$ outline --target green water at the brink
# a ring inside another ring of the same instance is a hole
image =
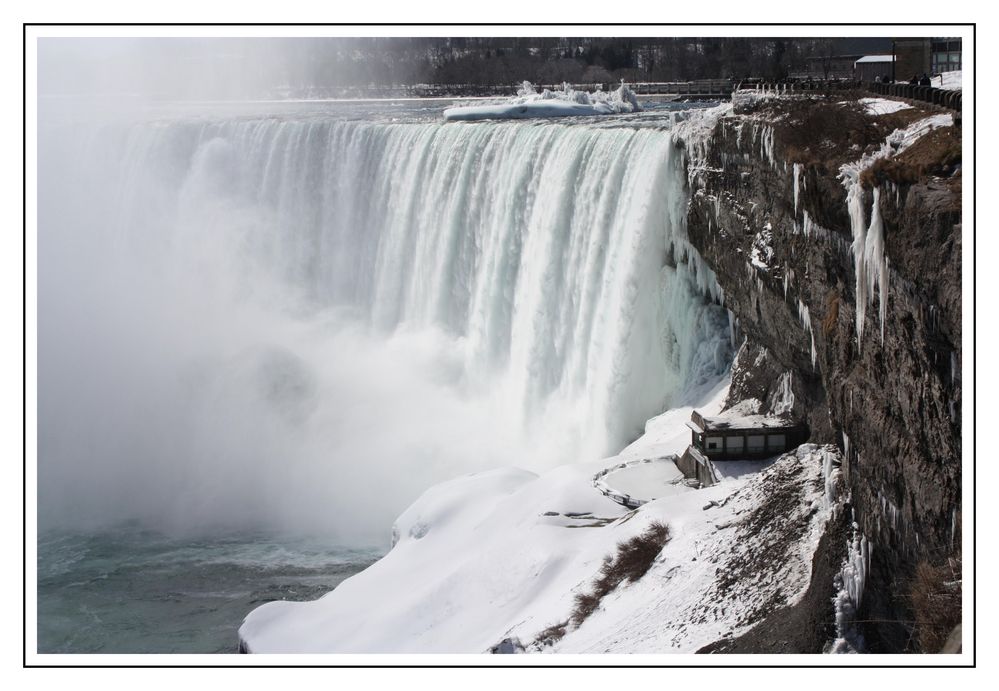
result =
[[[333,589],[342,581],[367,567],[383,554],[384,549],[341,548],[319,540],[243,534],[208,538],[173,538],[131,527],[97,534],[50,533],[41,536],[38,543],[38,653],[236,653],[238,645],[237,630],[246,614],[257,606],[273,600],[315,600]]]

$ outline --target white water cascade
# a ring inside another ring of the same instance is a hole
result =
[[[686,186],[682,155],[668,130],[576,124],[359,120],[306,112],[300,116],[184,117],[90,128],[54,127],[41,138],[39,187],[39,479],[41,520],[78,523],[138,519],[183,528],[233,524],[385,535],[393,517],[425,487],[458,474],[503,465],[537,468],[608,455],[640,434],[646,419],[680,402],[721,374],[730,362],[728,323],[714,278],[685,240]]]

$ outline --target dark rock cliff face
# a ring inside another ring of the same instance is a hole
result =
[[[856,521],[871,545],[871,567],[859,617],[871,652],[914,651],[908,588],[917,562],[937,563],[960,549],[961,477],[961,222],[959,163],[931,151],[907,171],[880,178],[868,175],[863,190],[864,228],[870,223],[875,187],[878,191],[888,280],[884,324],[879,313],[880,288],[873,288],[858,340],[858,280],[847,192],[838,176],[839,166],[876,150],[888,133],[907,122],[866,115],[858,106],[842,107],[847,116],[828,118],[837,103],[819,101],[771,106],[722,118],[715,126],[702,159],[691,160],[691,199],[688,221],[690,240],[715,272],[745,341],[734,366],[731,402],[755,396],[770,410],[793,399],[793,413],[808,421],[814,442],[839,444],[847,458],[843,468]],[[908,122],[933,114],[912,109]],[[947,134],[960,140],[959,124]]]

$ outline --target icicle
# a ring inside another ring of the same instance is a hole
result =
[[[790,414],[792,412],[795,400],[792,388],[792,372],[788,371],[779,376],[773,410],[774,415]]]
[[[888,279],[888,266],[884,254],[884,244],[883,223],[880,210],[880,188],[874,188],[870,225],[865,224],[866,217],[863,208],[863,190],[858,176],[849,186],[847,199],[854,239],[852,250],[854,257],[856,280],[856,322],[858,345],[858,351],[861,347],[863,330],[867,306],[873,303],[875,286],[879,290],[881,339],[883,344],[887,307]]]
[[[826,451],[822,451],[823,463],[823,474],[825,490],[824,502],[825,508],[829,509],[833,507],[836,501],[836,487],[840,472],[838,466],[835,462],[835,454]]]
[[[858,638],[853,630],[854,621],[862,600],[870,565],[870,548],[865,536],[859,534],[859,527],[854,523],[854,537],[848,546],[848,554],[835,580],[838,591],[833,600],[834,606],[837,638],[827,652],[834,653],[858,653]]]
[[[799,189],[802,165],[798,163],[793,163],[793,182],[794,215],[797,216],[799,207]]]
[[[879,309],[881,342],[884,343],[884,334],[887,306],[888,282],[888,261],[884,254],[884,234],[883,223],[880,208],[880,188],[874,187],[871,222],[867,235],[865,249],[865,263],[868,274],[868,284],[871,289],[877,284],[879,292]],[[873,291],[868,298],[873,300]]]

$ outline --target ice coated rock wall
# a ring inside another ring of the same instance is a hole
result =
[[[865,619],[908,620],[903,596],[912,570],[920,559],[937,559],[954,547],[954,516],[960,513],[961,471],[961,206],[947,179],[925,178],[909,185],[883,184],[879,189],[862,186],[856,174],[844,183],[836,170],[797,161],[771,119],[743,114],[722,118],[696,147],[689,227],[691,241],[717,275],[738,330],[747,336],[733,369],[732,400],[751,397],[763,400],[770,411],[790,404],[795,414],[809,421],[813,441],[836,443],[845,453],[844,471],[861,533],[870,545],[871,562],[861,610]],[[864,636],[874,650],[902,650],[909,634],[902,626],[874,625]],[[937,115],[888,136],[889,155],[910,144],[905,134],[950,124],[950,115]],[[755,243],[765,227],[770,234],[771,257],[763,267],[750,262]]]

